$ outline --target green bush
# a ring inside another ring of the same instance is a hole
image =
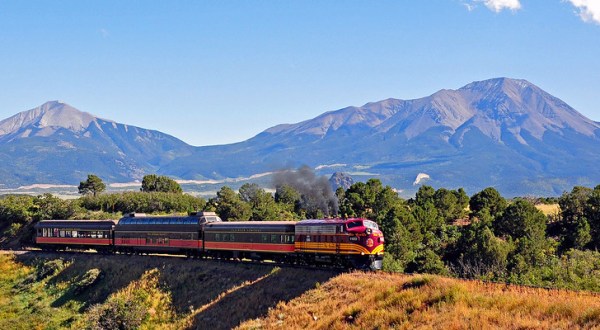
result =
[[[88,288],[94,285],[103,275],[101,270],[97,268],[94,268],[89,270],[84,274],[74,283],[73,288],[75,295],[80,294]]]
[[[39,281],[51,276],[53,276],[68,266],[63,259],[54,259],[49,261],[38,264],[36,268],[36,279]]]
[[[86,321],[86,329],[95,330],[115,329],[124,330],[135,329],[139,328],[142,323],[147,316],[148,312],[144,305],[135,299],[125,299],[121,297],[110,300],[104,304],[92,307],[88,312],[88,317]]]

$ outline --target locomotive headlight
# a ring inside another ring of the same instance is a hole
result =
[[[366,242],[366,246],[370,248],[371,247],[373,247],[374,243],[373,239],[372,238],[368,238]]]

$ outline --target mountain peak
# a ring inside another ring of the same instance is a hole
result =
[[[459,91],[471,91],[484,92],[515,91],[513,92],[521,91],[526,88],[534,88],[538,89],[540,88],[526,80],[522,79],[518,79],[503,77],[495,78],[480,81],[476,81],[469,84],[459,89]]]
[[[54,101],[49,101],[33,109],[19,113],[7,119],[0,121],[0,136],[15,133],[26,127],[37,129],[53,129],[64,128],[76,132],[80,132],[86,129],[97,118],[89,113],[83,112],[61,101],[56,100]]]

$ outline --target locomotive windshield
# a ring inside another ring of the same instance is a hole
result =
[[[347,223],[347,227],[350,229],[351,228],[359,227],[362,226],[362,221],[354,221]]]
[[[379,229],[377,224],[375,222],[367,220],[364,221],[364,226],[368,228],[370,228],[374,230],[378,230]]]

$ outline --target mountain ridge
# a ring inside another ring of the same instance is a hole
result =
[[[77,163],[75,155],[82,150],[92,166],[88,171],[114,182],[138,180],[143,174],[156,173],[186,180],[220,180],[254,175],[307,164],[321,173],[330,175],[332,170],[328,165],[337,164],[335,171],[358,174],[358,179],[374,176],[408,194],[418,188],[413,185],[418,174],[429,175],[428,184],[450,188],[464,187],[472,193],[488,186],[495,186],[507,196],[525,194],[556,195],[576,184],[597,184],[600,180],[600,169],[596,169],[600,154],[596,146],[600,140],[600,123],[590,120],[561,100],[524,79],[496,78],[471,83],[455,90],[443,89],[423,98],[404,100],[392,98],[327,112],[299,123],[275,125],[247,140],[227,145],[193,147],[169,135],[98,118],[57,101],[49,102],[26,113],[21,113],[0,122],[0,159],[12,159],[17,144],[29,147],[29,153],[19,159],[29,172],[46,174],[44,183],[72,183],[75,177],[83,178],[85,170],[81,167],[69,175],[43,165],[40,149],[71,156],[71,162]],[[39,183],[40,177],[21,173],[14,182]],[[0,166],[0,179],[5,180],[13,169]],[[86,141],[94,146],[81,147]],[[63,167],[74,163],[64,162]],[[54,110],[54,116],[47,115]]]

